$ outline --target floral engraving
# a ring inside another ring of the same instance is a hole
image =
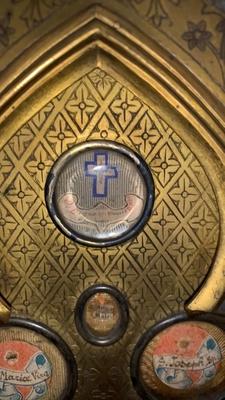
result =
[[[15,4],[20,3],[24,3],[24,8],[20,16],[21,20],[23,20],[26,25],[28,29],[31,29],[43,22],[55,9],[56,8],[62,5],[67,1],[67,2],[70,0],[12,0],[12,3]]]
[[[220,57],[224,62],[225,60],[225,18],[221,20],[218,24],[216,28],[217,31],[222,33],[222,36],[220,46],[219,55],[220,53]]]
[[[182,45],[182,40],[186,41],[186,51],[191,54],[192,58],[203,68],[222,89],[225,89],[225,4],[224,0],[202,0],[197,2],[193,1],[193,13],[195,17],[199,16],[199,21],[187,21],[185,15],[185,1],[177,0],[132,0],[131,3],[127,0],[127,4],[130,3],[138,14],[165,35],[180,46],[185,49],[184,42]],[[218,64],[219,70],[218,76],[213,75],[212,69],[213,57]],[[203,52],[207,51],[211,52],[210,62],[207,56],[203,59],[195,50],[199,50]],[[180,14],[176,13],[176,8],[181,14],[183,8],[183,13],[181,23],[177,24]],[[213,29],[212,28],[212,21],[216,20]],[[207,24],[210,25],[210,29],[207,29]],[[206,15],[206,20],[201,17]],[[213,18],[209,19],[212,14]],[[185,24],[187,28],[185,31]]]
[[[11,27],[10,28],[11,18],[11,13],[8,12],[4,17],[0,17],[0,43],[5,47],[7,47],[9,45],[10,39],[10,35],[12,35],[15,31],[15,29]]]
[[[164,20],[169,20],[172,25],[172,22],[169,15],[167,11],[167,3],[169,2],[173,4],[174,6],[178,6],[179,5],[181,0],[133,0],[132,2],[134,7],[139,9],[139,7],[143,7],[143,13],[146,19],[151,22],[154,26],[158,28],[162,25]]]
[[[110,75],[106,74],[106,72],[98,68],[97,68],[89,74],[89,76],[94,85],[99,92],[102,97],[105,98],[115,84],[115,81]]]
[[[141,105],[138,99],[129,91],[124,88],[122,88],[119,95],[116,98],[112,104],[111,107],[112,112],[114,113],[116,118],[118,118],[118,121],[120,125],[123,130],[126,129],[127,125],[129,124],[140,109]]]
[[[198,46],[199,50],[204,51],[212,35],[212,33],[206,30],[206,23],[205,21],[201,21],[197,24],[195,24],[191,22],[187,22],[189,30],[182,35],[182,38],[188,42],[188,46],[190,50]]]
[[[66,106],[66,110],[68,111],[71,118],[73,122],[75,122],[79,129],[83,131],[89,121],[96,111],[98,107],[98,105],[94,98],[91,94],[87,87],[84,83],[81,83],[76,90],[72,95],[68,102]]]
[[[221,43],[220,49],[216,48],[211,40],[213,36],[212,32],[208,31],[207,28],[206,21],[202,20],[196,24],[190,21],[187,22],[188,30],[182,34],[182,39],[187,41],[188,47],[191,52],[194,48],[198,48],[200,51],[204,51],[208,48],[216,58],[219,64],[224,87],[225,89],[225,72],[224,67],[221,62],[221,59],[225,59],[225,18],[217,25],[216,29],[220,32],[223,32],[223,35]]]

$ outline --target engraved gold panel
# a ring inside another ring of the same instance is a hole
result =
[[[202,283],[214,258],[219,238],[219,210],[213,187],[205,170],[191,147],[184,142],[180,124],[168,123],[158,105],[148,105],[146,94],[141,96],[140,92],[116,72],[116,66],[109,72],[109,66],[101,67],[88,63],[89,71],[83,72],[84,68],[70,69],[53,91],[57,92],[46,105],[42,104],[50,93],[47,85],[35,100],[26,100],[21,113],[24,123],[4,137],[4,145],[0,153],[1,161],[0,181],[1,185],[0,211],[1,271],[0,282],[2,293],[13,305],[16,313],[27,314],[46,323],[60,333],[73,349],[80,369],[77,399],[112,399],[125,400],[137,399],[129,377],[130,353],[139,336],[155,322],[172,313],[183,309],[184,303]],[[120,246],[105,249],[86,248],[72,242],[60,233],[53,224],[47,212],[44,197],[44,188],[48,172],[59,155],[74,144],[97,139],[112,140],[125,145],[139,152],[152,169],[156,190],[156,199],[153,214],[149,222],[137,238]],[[130,322],[127,331],[121,341],[108,348],[94,348],[77,334],[73,318],[73,311],[78,297],[87,288],[94,283],[105,283],[116,286],[127,295],[130,306]],[[26,119],[26,109],[33,116]],[[42,105],[38,110],[39,98]],[[81,102],[85,104],[85,108],[80,107]]]

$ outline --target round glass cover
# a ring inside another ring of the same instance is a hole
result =
[[[154,191],[153,180],[149,169],[143,160],[124,146],[108,142],[96,141],[74,147],[62,155],[54,165],[48,178],[46,186],[46,200],[51,216],[60,229],[73,239],[83,243],[101,246],[115,244],[126,240],[133,236],[146,223],[152,209],[154,197]]]

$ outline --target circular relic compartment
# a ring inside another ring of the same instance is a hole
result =
[[[123,295],[116,288],[106,285],[95,285],[85,291],[78,300],[75,312],[75,319],[77,328],[81,336],[90,343],[98,345],[109,345],[117,341],[122,337],[126,330],[128,322],[128,305]]]
[[[176,399],[185,398],[189,399],[197,394],[201,399],[205,398],[206,394],[216,390],[221,393],[225,386],[225,333],[223,329],[225,326],[225,321],[220,316],[216,317],[212,314],[199,315],[190,320],[184,313],[171,319],[161,322],[144,334],[137,344],[132,356],[131,367],[131,375],[133,383],[137,391],[142,398],[151,400],[172,398]]]
[[[9,323],[0,326],[0,399],[25,400],[71,400],[75,392],[77,379],[77,370],[75,361],[72,353],[66,343],[54,332],[44,325],[31,321],[18,318],[11,318]]]
[[[46,203],[50,214],[57,227],[70,238],[80,243],[100,247],[114,245],[125,241],[136,235],[149,219],[154,200],[154,187],[152,175],[147,165],[141,157],[126,147],[112,142],[95,141],[75,146],[62,154],[53,166],[49,174],[46,184]]]

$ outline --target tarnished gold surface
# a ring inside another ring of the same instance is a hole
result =
[[[63,2],[54,2],[53,11],[42,18],[37,12],[36,4],[45,2],[26,2],[35,6],[25,19],[21,17],[25,1],[12,2],[17,22],[15,40],[4,42],[10,45],[0,60],[2,66],[0,108],[1,167],[0,172],[0,253],[0,285],[2,293],[13,305],[15,312],[43,321],[57,330],[74,350],[79,368],[79,383],[76,399],[125,399],[137,399],[129,377],[130,354],[140,335],[156,321],[184,308],[184,301],[189,300],[188,310],[211,310],[222,298],[225,286],[224,277],[225,253],[224,210],[224,99],[222,76],[224,66],[218,55],[214,75],[208,44],[209,38],[218,51],[222,34],[215,35],[215,28],[224,13],[215,6],[216,13],[211,20],[210,14],[204,14],[199,2],[190,2],[196,13],[194,25],[207,18],[207,26],[203,23],[197,28],[187,24],[187,4],[162,0],[159,10],[165,10],[156,18],[148,5],[156,2],[107,2],[108,10],[99,6],[88,8],[94,1],[67,2],[62,14],[60,7]],[[44,187],[48,171],[60,154],[74,144],[96,139],[113,140],[137,151],[144,157],[152,170],[156,187],[156,201],[152,217],[142,233],[135,239],[121,246],[104,249],[86,248],[75,244],[58,232],[48,215],[44,198]],[[115,285],[127,296],[130,307],[130,321],[127,332],[118,343],[103,349],[87,344],[76,332],[73,313],[77,299],[84,290],[94,283],[107,283]],[[200,286],[212,264],[208,279],[190,303],[190,298]],[[188,30],[203,40],[189,44]],[[13,33],[6,29],[13,20],[11,16],[4,24],[7,35],[13,38]],[[86,107],[82,113],[78,104],[85,99]],[[23,23],[33,21],[25,31]],[[210,30],[214,36],[200,33]],[[122,107],[122,102],[128,105],[125,113]],[[0,5],[5,13],[6,1]],[[207,13],[213,11],[206,6]]]

